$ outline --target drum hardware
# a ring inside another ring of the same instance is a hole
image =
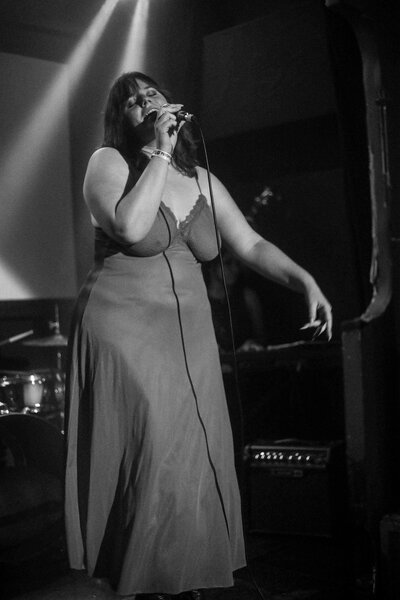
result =
[[[56,354],[57,370],[61,372],[62,370],[62,357],[60,348],[67,346],[68,340],[60,331],[59,312],[58,304],[56,302],[55,307],[55,317],[54,321],[48,321],[49,327],[52,331],[51,335],[22,342],[24,345],[34,347],[50,347],[57,349]]]
[[[64,335],[60,334],[53,334],[47,337],[37,338],[23,342],[23,345],[37,347],[63,347],[67,346],[67,339]]]
[[[59,313],[58,304],[55,304],[55,321],[49,321],[49,327],[52,333],[47,336],[23,341],[21,345],[39,348],[54,348],[56,352],[56,369],[41,369],[26,371],[6,371],[0,374],[0,414],[16,413],[29,414],[43,417],[62,428],[64,416],[65,376],[62,367],[62,360],[61,349],[67,346],[67,338],[60,332]],[[0,346],[19,341],[33,334],[33,330],[29,330],[0,342]]]
[[[47,420],[53,421],[61,426],[63,421],[64,413],[64,400],[65,386],[64,375],[57,370],[48,370],[27,371],[19,372],[10,372],[0,377],[0,414],[16,413],[29,414],[43,417]]]
[[[34,332],[32,329],[21,333],[2,340],[0,342],[0,346],[2,346],[15,343],[33,334]]]
[[[8,407],[5,403],[1,402],[0,403],[0,415],[10,414],[10,411]]]

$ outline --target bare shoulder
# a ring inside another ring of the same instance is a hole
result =
[[[224,184],[215,176],[211,174],[211,180],[219,228],[222,238],[226,242],[228,246],[237,256],[242,257],[245,252],[244,247],[252,245],[255,241],[255,233],[250,227],[244,216]],[[209,198],[209,193],[207,177],[207,171],[202,168],[198,168],[199,184],[204,194]]]
[[[199,184],[202,191],[207,198],[209,197],[209,186],[207,170],[204,168],[199,166],[195,169],[197,170]],[[221,197],[221,196],[230,198],[231,197],[227,189],[221,181],[211,172],[211,181],[214,193]]]
[[[208,175],[207,171],[204,167],[198,166],[197,165],[196,169],[200,184],[201,183],[207,183],[208,179]],[[212,182],[217,181],[222,185],[219,179],[212,173],[211,174]]]
[[[117,150],[112,148],[107,147],[96,150],[92,155],[89,160],[84,180],[83,189],[85,199],[93,211],[95,204],[106,202],[107,204],[112,200],[116,203],[124,190],[129,173],[129,169],[125,160]]]
[[[84,184],[84,190],[86,194],[98,190],[99,187],[107,187],[117,185],[119,187],[125,185],[129,173],[129,169],[127,163],[118,150],[108,147],[100,148],[93,153],[89,160],[86,172]]]
[[[104,169],[108,170],[110,168],[128,168],[127,164],[125,160],[122,156],[119,151],[114,148],[108,147],[103,147],[96,150],[91,156],[89,160],[88,166],[88,170],[99,169],[103,171]]]

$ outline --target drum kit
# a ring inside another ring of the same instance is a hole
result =
[[[63,430],[64,422],[65,376],[62,367],[62,348],[67,347],[67,338],[60,333],[58,313],[58,307],[56,307],[56,318],[54,322],[50,322],[50,326],[53,330],[52,334],[46,337],[30,339],[22,342],[24,346],[35,348],[50,348],[56,352],[56,368],[30,370],[26,371],[12,371],[0,372],[0,415],[12,413],[18,413],[32,415],[43,418]],[[18,341],[33,334],[33,329],[2,341],[0,345],[4,345]]]

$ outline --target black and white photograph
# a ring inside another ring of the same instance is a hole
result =
[[[0,599],[11,600],[400,600],[400,6],[396,0],[0,0]]]

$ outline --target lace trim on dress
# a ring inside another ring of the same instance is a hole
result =
[[[187,215],[183,220],[179,222],[171,208],[162,201],[161,202],[162,206],[167,210],[174,220],[178,230],[184,230],[189,224],[196,216],[206,203],[207,206],[207,201],[204,195],[200,193],[198,197]]]

